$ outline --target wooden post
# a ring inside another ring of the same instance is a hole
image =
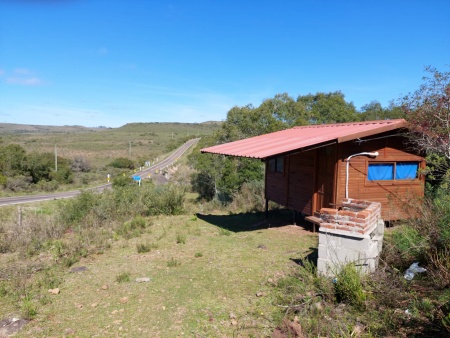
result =
[[[266,199],[265,204],[265,218],[267,221],[268,217],[268,203],[269,203],[268,199]]]
[[[21,207],[18,207],[18,223],[19,229],[22,225],[22,211]]]

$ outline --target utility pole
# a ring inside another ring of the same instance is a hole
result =
[[[55,170],[56,172],[58,168],[57,167],[57,147],[55,144]]]

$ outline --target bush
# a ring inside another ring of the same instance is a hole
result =
[[[128,186],[132,184],[133,184],[133,179],[130,177],[126,175],[120,175],[113,178],[112,185],[113,188],[124,187]]]
[[[120,157],[113,160],[113,161],[109,163],[109,166],[116,168],[129,169],[134,169],[135,167],[134,162],[131,160],[126,158]]]
[[[349,303],[362,310],[364,309],[365,305],[366,296],[364,292],[360,274],[357,270],[354,264],[347,264],[341,268],[336,277],[335,282],[335,287],[336,297],[339,302],[348,301]]]
[[[67,225],[72,224],[76,222],[80,222],[94,207],[98,202],[101,196],[88,191],[84,191],[76,197],[66,201],[63,205],[60,211],[60,217],[63,223],[66,223]]]

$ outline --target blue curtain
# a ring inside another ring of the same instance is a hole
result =
[[[417,176],[418,167],[418,163],[412,162],[398,162],[396,165],[396,170],[395,179],[400,180],[411,179],[415,179]]]
[[[393,180],[394,174],[394,164],[392,163],[378,163],[374,164],[369,164],[368,169],[368,179],[372,181],[377,180]]]

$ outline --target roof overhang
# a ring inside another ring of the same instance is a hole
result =
[[[201,149],[201,153],[206,153],[219,154],[229,156],[252,158],[264,160],[272,157],[292,154],[333,144],[341,143],[400,129],[407,127],[407,122],[401,118],[396,120],[386,120],[359,122],[319,125],[300,126],[272,133],[262,135],[228,143],[218,145]]]

